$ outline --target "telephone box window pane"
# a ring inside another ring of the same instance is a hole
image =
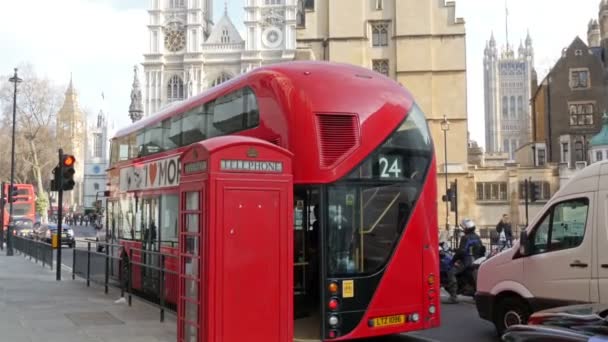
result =
[[[198,255],[198,238],[193,236],[186,236],[185,241],[186,241],[185,248],[185,253],[187,254],[194,255]]]
[[[199,225],[198,214],[190,214],[186,216],[186,230],[189,232],[198,232],[199,230]]]
[[[189,279],[185,279],[185,293],[186,297],[194,299],[198,299],[198,282],[194,280]]]
[[[198,322],[198,305],[194,303],[192,303],[188,301],[184,301],[185,305],[185,318],[187,321],[194,322]]]
[[[186,195],[186,210],[199,210],[199,205],[198,201],[199,197],[199,193],[197,192],[188,192]]]
[[[184,258],[184,262],[185,270],[184,268],[185,274],[189,275],[198,276],[198,258],[194,258],[186,257]]]
[[[197,335],[197,328],[188,324],[186,324],[185,329],[185,341],[188,342],[198,342]],[[187,317],[188,317],[187,313],[186,316]]]

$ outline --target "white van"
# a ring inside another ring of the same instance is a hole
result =
[[[580,171],[561,189],[550,200],[521,235],[519,243],[483,263],[479,270],[477,283],[476,304],[480,317],[493,322],[500,335],[508,327],[515,324],[526,323],[530,314],[538,310],[577,303],[608,303],[608,161],[593,164]]]

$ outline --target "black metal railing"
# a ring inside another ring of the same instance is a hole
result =
[[[87,248],[74,248],[73,255],[72,280],[77,276],[86,280],[86,287],[90,286],[91,282],[104,286],[104,292],[108,294],[108,286],[120,287],[122,298],[126,293],[129,306],[132,306],[132,295],[136,293],[146,295],[146,299],[152,299],[152,304],[157,306],[160,310],[160,321],[163,322],[165,317],[165,310],[173,311],[171,306],[167,303],[166,288],[167,277],[174,277],[178,280],[178,273],[166,267],[166,261],[171,258],[178,259],[176,255],[165,254],[155,251],[133,248],[125,250],[125,246],[91,240],[87,240]],[[137,278],[139,290],[136,291],[133,286]],[[139,254],[139,261],[134,261],[134,252]]]
[[[25,257],[29,256],[31,260],[35,260],[35,262],[42,261],[42,267],[49,266],[52,271],[53,267],[53,249],[52,245],[44,242],[38,241],[28,238],[17,236],[13,236],[13,240],[14,248],[21,253]]]

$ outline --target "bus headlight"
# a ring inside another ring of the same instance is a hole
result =
[[[436,307],[433,305],[432,304],[429,308],[429,313],[432,315],[436,313]]]
[[[414,313],[409,316],[409,320],[412,322],[418,322],[420,318],[418,313]]]

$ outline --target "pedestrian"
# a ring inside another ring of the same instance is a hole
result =
[[[507,247],[512,247],[512,241],[513,237],[511,221],[509,215],[505,213],[500,220],[496,226],[496,230],[499,235],[499,239],[501,247],[501,250]]]

